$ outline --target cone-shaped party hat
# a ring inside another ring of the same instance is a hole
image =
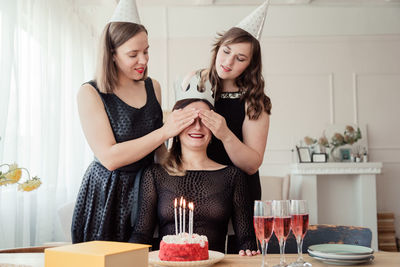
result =
[[[258,40],[261,36],[269,4],[269,0],[266,0],[263,4],[256,9],[250,14],[246,17],[238,24],[234,27],[240,28],[248,32],[249,33]]]
[[[109,22],[129,22],[133,23],[140,24],[140,18],[137,10],[136,1],[134,0],[120,0],[114,12],[112,17]]]

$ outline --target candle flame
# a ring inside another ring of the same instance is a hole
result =
[[[183,207],[185,210],[186,206],[186,201],[187,200],[183,199]]]
[[[193,202],[189,202],[188,204],[188,208],[193,211],[194,207],[194,206]]]
[[[174,206],[176,209],[177,205],[177,198],[175,198],[174,202]]]
[[[182,206],[183,202],[183,195],[180,200],[180,206]]]

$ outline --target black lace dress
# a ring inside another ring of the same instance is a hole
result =
[[[248,207],[249,201],[243,173],[238,168],[230,166],[214,171],[187,171],[186,176],[171,176],[157,163],[144,170],[141,183],[141,193],[146,197],[142,197],[139,206],[138,220],[134,229],[130,242],[152,244],[155,227],[158,223],[160,239],[165,235],[175,234],[174,205],[174,199],[182,196],[188,201],[194,201],[194,221],[193,232],[207,236],[209,241],[209,250],[225,252],[225,242],[228,222],[231,217],[240,245],[239,249],[256,249],[256,245],[251,214],[250,210],[243,207]]]
[[[120,168],[114,171],[108,171],[96,158],[89,166],[84,176],[76,202],[71,229],[72,233],[72,242],[76,243],[94,240],[128,241],[132,231],[130,219],[133,197],[133,187],[136,175],[139,170],[153,163],[154,155],[154,151],[140,160],[129,165]],[[152,82],[150,78],[146,78],[145,83],[147,98],[146,104],[141,108],[135,108],[129,105],[124,102],[114,94],[105,94],[98,91],[95,81],[89,82],[98,92],[102,100],[112,128],[117,143],[139,138],[161,127],[162,125],[162,110],[156,98]]]

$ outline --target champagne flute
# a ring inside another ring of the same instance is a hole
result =
[[[254,218],[253,222],[256,235],[258,240],[262,246],[262,263],[261,267],[268,266],[267,262],[265,260],[265,256],[267,253],[267,249],[269,240],[272,234],[273,228],[272,201],[262,201],[256,200],[254,204]]]
[[[304,261],[302,254],[302,248],[304,237],[307,231],[309,223],[309,216],[307,202],[306,200],[292,200],[290,204],[291,223],[292,231],[294,234],[296,239],[298,252],[298,256],[297,260],[288,266],[295,267],[311,267],[312,264]]]
[[[273,207],[274,225],[273,230],[279,242],[280,252],[280,263],[273,267],[282,267],[287,265],[285,258],[285,248],[286,240],[290,232],[291,224],[290,208],[290,204],[289,200],[273,200]]]

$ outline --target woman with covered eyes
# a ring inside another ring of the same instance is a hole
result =
[[[220,164],[237,166],[246,173],[246,183],[251,201],[261,199],[261,188],[258,170],[263,161],[268,135],[271,110],[271,100],[264,92],[264,82],[262,71],[261,49],[259,39],[269,3],[266,2],[257,9],[240,23],[219,36],[213,45],[210,68],[188,74],[188,78],[199,72],[204,81],[208,80],[211,84],[215,99],[215,110],[201,110],[199,116],[206,127],[210,129],[213,134],[213,138],[208,149],[208,156]],[[228,253],[236,249],[237,243],[232,236],[228,243]],[[261,22],[259,26],[252,21]]]
[[[164,125],[162,124],[161,91],[159,83],[155,80],[147,76],[147,65],[149,58],[148,52],[149,48],[147,30],[139,21],[134,0],[121,0],[118,5],[110,22],[105,26],[100,45],[100,55],[95,79],[82,85],[77,95],[78,108],[81,124],[88,143],[94,154],[95,158],[85,173],[77,199],[72,222],[72,242],[76,243],[94,240],[128,241],[132,232],[131,219],[131,213],[135,197],[134,188],[136,177],[140,170],[153,163],[155,151],[160,155],[165,151],[164,142],[178,133],[192,123],[198,116],[198,112],[194,110],[177,110],[170,115]]]
[[[188,201],[193,201],[195,205],[193,233],[207,236],[210,250],[225,252],[225,242],[229,219],[232,218],[233,226],[239,242],[238,250],[234,252],[250,256],[255,254],[257,246],[253,229],[251,211],[247,208],[250,204],[244,175],[242,171],[236,167],[223,165],[212,160],[207,156],[207,147],[212,138],[212,133],[205,125],[199,116],[194,122],[173,139],[172,147],[161,165],[157,164],[149,167],[144,171],[141,182],[141,191],[143,195],[138,210],[138,218],[130,242],[152,244],[155,226],[158,225],[159,237],[175,234],[174,208],[173,204],[176,197],[184,196]],[[213,106],[207,100],[196,98],[179,100],[174,106],[174,110],[179,109],[187,110],[194,109],[201,112],[213,110]],[[157,249],[158,241],[152,249]]]

